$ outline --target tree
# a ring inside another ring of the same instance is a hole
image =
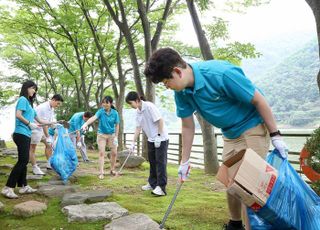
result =
[[[316,0],[305,0],[308,4],[312,10],[315,18],[317,31],[318,42],[319,52],[319,57],[320,55],[320,1]],[[320,92],[320,69],[317,76],[317,82],[319,90]]]
[[[216,174],[219,168],[216,140],[213,126],[208,122],[203,119],[200,114],[197,113],[197,118],[201,127],[203,140],[204,152],[204,158],[205,172],[209,174]],[[200,22],[194,0],[186,0],[188,8],[197,37],[203,59],[206,60],[214,59],[209,42],[207,38]],[[222,20],[217,20],[217,23],[215,25],[211,25],[211,29],[212,39],[214,41],[219,38],[227,38],[226,27]],[[209,5],[209,0],[198,0],[197,2],[202,10],[208,9]],[[231,45],[228,47],[241,47],[241,44],[237,43],[235,45]],[[220,54],[225,53],[226,49],[220,49]],[[255,56],[254,52],[249,52],[249,56]],[[251,5],[246,0],[243,5],[247,6],[246,4]],[[259,0],[250,3],[259,3]],[[244,47],[250,48],[250,44]],[[232,6],[237,3],[235,2],[229,6]],[[234,53],[230,56],[234,57]]]

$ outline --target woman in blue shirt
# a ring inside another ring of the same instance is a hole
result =
[[[97,135],[97,141],[99,152],[99,179],[104,179],[104,166],[105,148],[107,144],[111,151],[111,162],[110,174],[115,176],[115,167],[117,155],[117,151],[118,141],[117,137],[119,132],[119,125],[120,121],[118,112],[113,105],[113,98],[110,96],[106,96],[102,101],[101,108],[97,111],[95,115],[85,122],[81,128],[81,130],[85,131],[87,129],[88,125],[92,124],[95,120],[99,119],[99,123]]]
[[[37,85],[33,81],[27,80],[29,81],[24,82],[21,89],[19,98],[16,107],[16,114],[15,129],[13,135],[13,139],[18,149],[18,161],[13,168],[10,174],[5,187],[3,188],[1,192],[5,197],[13,199],[19,197],[14,193],[14,189],[17,185],[22,188],[19,191],[20,194],[26,194],[36,192],[37,190],[30,187],[27,183],[26,177],[27,175],[27,165],[29,161],[29,154],[31,138],[31,130],[39,127],[33,122],[36,120],[42,124],[50,124],[37,118],[36,112],[33,108],[33,103],[35,99],[37,90]]]

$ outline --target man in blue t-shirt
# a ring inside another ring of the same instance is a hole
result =
[[[182,119],[182,155],[181,162],[178,173],[179,177],[182,182],[189,176],[190,166],[189,160],[194,136],[195,129],[193,113],[198,112],[203,118],[216,127],[221,128],[223,136],[224,144],[222,157],[223,161],[242,149],[251,148],[256,152],[263,157],[268,153],[271,136],[273,146],[278,149],[282,157],[286,159],[288,150],[286,145],[282,139],[276,124],[270,107],[259,89],[253,85],[240,68],[225,61],[211,60],[191,64],[187,64],[176,51],[170,48],[164,48],[156,51],[151,57],[148,62],[144,73],[152,82],[157,83],[161,82],[168,88],[174,90],[176,106],[177,116]],[[241,220],[241,202],[237,199],[229,194],[227,194],[230,216],[230,220],[224,229],[244,229]]]
[[[74,114],[68,122],[70,126],[68,132],[69,130],[69,135],[75,147],[79,149],[83,160],[85,162],[89,162],[89,158],[88,160],[86,145],[84,139],[84,134],[81,130],[81,126],[90,118],[91,118],[94,114],[88,111],[86,112],[79,112]]]

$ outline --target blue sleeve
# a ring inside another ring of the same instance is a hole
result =
[[[176,112],[177,116],[181,118],[185,118],[191,116],[195,110],[195,109],[190,103],[187,99],[187,97],[185,94],[184,96],[182,92],[176,92],[176,91],[174,92],[176,107]]]
[[[95,114],[95,115],[99,120],[101,115],[102,109],[99,109]]]
[[[222,86],[223,90],[227,97],[243,102],[247,103],[251,103],[252,99],[253,99],[256,87],[253,84],[245,75],[241,69],[241,68],[235,66],[224,72],[222,83]]]
[[[24,97],[20,97],[17,103],[16,110],[25,111],[27,110],[29,101]]]

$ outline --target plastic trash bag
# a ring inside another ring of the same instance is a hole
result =
[[[68,134],[68,132],[62,125],[58,125],[60,126],[57,126],[58,134],[54,149],[54,152],[52,156],[49,161],[50,161],[51,166],[59,175],[63,181],[65,183],[66,183],[68,179],[73,173],[76,169],[78,164],[78,159],[76,154],[76,150]]]
[[[261,209],[256,212],[248,209],[248,214],[250,225],[252,230],[258,230],[262,229],[271,230],[279,229],[284,230],[288,229],[307,230],[320,230],[320,197],[307,185],[290,164],[287,159],[283,160],[280,156],[278,151],[275,150],[267,156],[267,162],[269,163],[278,169],[278,177],[273,189],[265,205]]]

